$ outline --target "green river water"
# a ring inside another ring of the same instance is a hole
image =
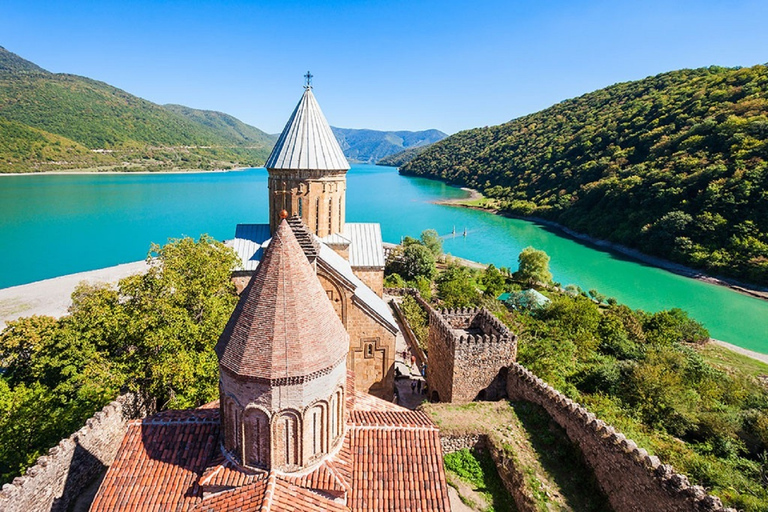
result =
[[[236,223],[267,221],[267,173],[263,168],[234,172],[178,174],[53,175],[0,176],[0,288],[143,259],[151,242],[164,243],[168,238],[205,233],[222,240],[233,237]],[[514,268],[521,248],[531,245],[550,254],[553,278],[564,285],[574,283],[586,290],[593,288],[630,306],[651,311],[680,307],[705,324],[713,337],[762,353],[768,353],[768,303],[721,287],[686,278],[577,241],[532,222],[501,217],[485,212],[431,203],[436,199],[463,197],[465,192],[436,181],[399,176],[395,168],[355,165],[348,174],[347,220],[353,222],[381,222],[384,241],[398,242],[403,235],[418,236],[423,229],[433,228],[445,236],[444,251],[472,260]],[[454,226],[458,236],[451,236]]]

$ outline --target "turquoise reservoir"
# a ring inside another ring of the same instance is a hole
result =
[[[236,223],[267,221],[267,174],[263,168],[234,172],[171,174],[55,175],[0,176],[0,288],[143,259],[151,242],[163,243],[169,238],[206,233],[222,241],[233,236]],[[347,221],[381,223],[385,241],[398,242],[403,235],[418,236],[423,229],[433,228],[445,236],[444,251],[461,257],[515,269],[517,254],[529,244],[550,254],[554,279],[564,285],[574,283],[586,290],[593,288],[634,308],[651,311],[680,307],[705,324],[713,337],[753,350],[768,354],[768,302],[743,295],[728,289],[686,278],[574,240],[544,226],[474,210],[433,204],[435,199],[463,197],[465,192],[436,181],[399,176],[395,168],[357,165],[348,172]],[[451,237],[454,226],[459,236]]]

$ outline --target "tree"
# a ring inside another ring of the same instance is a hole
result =
[[[392,259],[389,266],[389,272],[398,274],[407,281],[411,281],[421,276],[431,279],[436,272],[435,261],[434,257],[427,247],[419,243],[412,243],[404,248],[399,256]]]
[[[475,306],[479,303],[480,295],[478,291],[471,272],[467,267],[455,265],[452,265],[438,276],[436,283],[439,297],[443,302],[445,306],[450,308]]]
[[[442,245],[442,240],[435,229],[427,229],[422,232],[420,239],[421,243],[428,248],[435,258],[439,258],[443,254]]]
[[[484,271],[481,277],[481,283],[485,288],[485,295],[496,298],[505,290],[506,281],[503,274],[491,263]]]
[[[146,274],[122,279],[117,287],[81,285],[75,289],[69,315],[57,320],[47,317],[22,318],[11,323],[0,336],[0,365],[5,369],[0,378],[0,477],[4,482],[15,476],[51,446],[80,427],[84,421],[126,388],[156,399],[160,407],[192,407],[215,399],[218,394],[218,367],[213,348],[238,300],[230,275],[237,257],[232,250],[204,235],[198,241],[188,238],[174,240],[162,247],[153,245],[149,257],[151,267]]]
[[[519,268],[515,275],[515,279],[531,286],[538,284],[549,284],[552,279],[552,275],[549,270],[549,264],[550,258],[545,252],[529,246],[522,250],[518,257]]]

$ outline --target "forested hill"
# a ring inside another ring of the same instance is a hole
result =
[[[204,169],[263,164],[274,142],[274,138],[225,114],[195,110],[179,106],[162,107],[104,83],[75,75],[51,73],[0,47],[0,172],[28,172],[82,168],[137,170]]]
[[[735,277],[768,286],[768,67],[760,65],[749,68],[729,69],[716,67],[677,71],[605,88],[498,126],[463,131],[437,143],[402,168],[401,173],[441,179],[482,190],[488,196],[499,199],[502,210],[521,216],[534,216],[553,220],[582,233],[623,244],[713,273]]]
[[[427,149],[431,144],[429,145],[412,147],[385,157],[377,161],[376,165],[386,166],[401,167],[415,158]]]
[[[410,131],[381,131],[366,129],[349,129],[332,127],[333,132],[337,139],[346,157],[352,162],[375,163],[385,157],[402,151],[408,148],[422,146],[444,139],[448,135],[438,130]]]

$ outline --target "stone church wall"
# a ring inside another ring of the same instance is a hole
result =
[[[383,268],[355,267],[354,266],[353,271],[356,276],[380,297],[382,297],[384,289],[383,286]]]
[[[612,506],[617,512],[651,510],[664,512],[713,511],[733,510],[724,508],[719,498],[709,495],[699,486],[691,486],[686,477],[675,472],[671,466],[661,464],[658,458],[651,455],[581,406],[560,393],[519,364],[511,363],[507,377],[507,390],[510,400],[524,400],[542,406],[559,425],[564,428],[570,440],[579,446],[587,462],[593,469],[599,484],[608,497]]]
[[[48,454],[39,457],[35,465],[27,469],[26,474],[3,486],[0,496],[0,510],[7,512],[52,511],[66,511],[70,505],[113,461],[127,428],[128,420],[146,416],[149,411],[133,394],[126,394],[119,397],[87,420],[82,428],[49,450]]]

